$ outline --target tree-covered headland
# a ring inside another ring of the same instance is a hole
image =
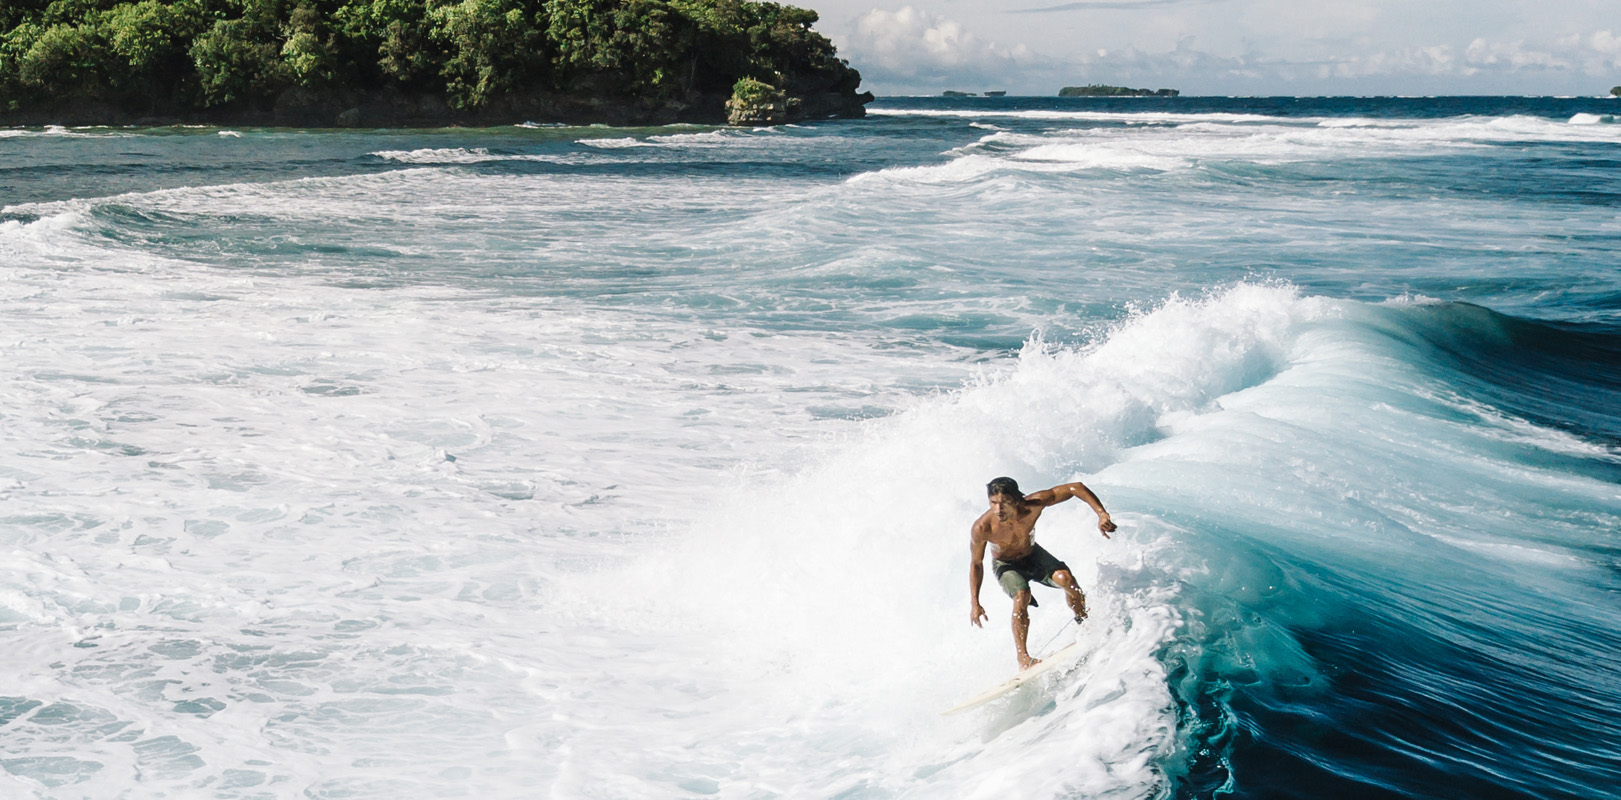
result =
[[[861,75],[838,57],[832,42],[810,28],[819,16],[812,10],[749,0],[95,0],[0,0],[0,124],[120,124],[182,121],[301,126],[489,124],[529,120],[626,124],[733,121],[738,124],[861,114],[870,94],[857,94]]]

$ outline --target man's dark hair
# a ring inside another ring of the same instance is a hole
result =
[[[1016,481],[1010,477],[999,477],[994,479],[987,484],[987,496],[994,496],[999,494],[1012,497],[1022,502],[1024,495],[1020,490]]]

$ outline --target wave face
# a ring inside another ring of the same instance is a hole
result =
[[[7,797],[717,797],[1594,798],[1621,784],[1621,610],[1621,271],[1620,130],[1606,101],[1523,98],[1309,99],[883,99],[867,121],[743,130],[566,128],[298,133],[241,128],[0,130],[0,626],[9,681],[0,690],[0,786]],[[1013,672],[1007,599],[986,581],[987,630],[967,625],[965,543],[987,480],[1006,473],[1028,488],[1084,479],[1121,524],[1109,539],[1077,502],[1050,509],[1036,532],[1086,588],[1091,619],[1071,627],[1057,593],[1038,586],[1030,642],[1044,652],[1076,636],[1085,655],[1047,680],[963,716],[938,713]]]

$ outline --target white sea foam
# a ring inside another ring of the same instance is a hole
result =
[[[560,163],[569,163],[576,160],[567,155],[539,154],[493,154],[486,148],[425,148],[409,151],[378,151],[370,154],[374,156],[399,163],[423,165],[442,164],[446,165],[473,164],[507,161],[530,161]]]
[[[1101,119],[1141,115],[1144,121],[1176,124],[1153,128],[1124,130],[1110,127],[1085,127],[1034,134],[998,130],[950,153],[958,158],[944,165],[890,168],[856,180],[891,179],[930,183],[972,182],[1000,173],[1037,172],[1095,169],[1174,171],[1211,163],[1238,162],[1269,164],[1353,158],[1384,158],[1482,147],[1501,143],[1547,141],[1621,141],[1621,128],[1574,126],[1535,117],[1474,118],[1466,117],[1422,121],[1253,118],[1241,115],[1167,115],[1153,113],[1138,115],[1106,114]]]
[[[492,156],[487,148],[426,148],[409,151],[376,151],[372,155],[389,160],[404,163],[447,163],[451,164],[464,163],[476,163],[497,158]]]
[[[655,135],[648,137],[648,142],[689,145],[725,145],[749,138],[750,135],[726,130],[702,131],[701,132]],[[774,128],[752,128],[751,134],[768,133],[776,132]]]
[[[1427,295],[1411,293],[1409,292],[1383,300],[1380,304],[1398,307],[1407,306],[1433,306],[1443,304],[1447,301]]]
[[[643,138],[628,137],[610,138],[588,138],[577,140],[578,144],[604,150],[646,148],[729,149],[745,145],[751,142],[761,143],[761,134],[776,134],[781,132],[774,128],[755,128],[747,132],[732,130],[719,130],[650,135]]]
[[[28,277],[41,292],[6,316],[35,333],[7,326],[8,386],[31,397],[37,413],[6,428],[12,452],[63,460],[27,471],[9,497],[6,523],[30,549],[49,536],[72,569],[13,603],[15,622],[41,630],[77,627],[70,669],[108,676],[78,687],[34,679],[12,685],[93,723],[107,719],[142,732],[143,742],[178,732],[176,761],[140,762],[152,751],[82,737],[66,749],[101,766],[80,788],[91,792],[142,776],[149,783],[233,774],[314,786],[337,775],[362,794],[372,780],[406,780],[406,794],[435,794],[440,771],[474,763],[505,793],[549,769],[520,747],[490,762],[476,752],[506,752],[503,737],[541,720],[549,751],[595,703],[522,688],[525,675],[584,689],[597,685],[596,665],[618,662],[631,640],[615,634],[607,647],[581,639],[561,652],[550,642],[586,633],[552,616],[549,585],[572,560],[587,565],[618,551],[611,543],[674,511],[688,472],[715,473],[733,461],[712,443],[717,432],[775,431],[745,390],[749,372],[713,373],[710,367],[735,366],[737,349],[720,337],[672,335],[629,320],[551,313],[540,307],[475,308],[428,295],[343,291],[283,279],[267,305],[252,282],[172,264],[181,281],[130,282],[116,275],[75,281],[90,297],[50,289],[45,276]],[[331,714],[358,725],[336,761],[275,755],[282,743],[301,750],[328,735]],[[143,679],[118,677],[132,667],[173,682],[166,698],[138,699]],[[626,433],[647,426],[650,413],[668,417],[669,451]],[[785,342],[751,345],[752,357],[783,365],[799,356],[768,353]],[[816,387],[841,384],[842,366],[798,377]],[[50,754],[32,725],[21,725],[12,740]],[[657,663],[635,668],[663,672],[687,645],[675,641]],[[713,397],[693,404],[665,391],[673,367],[688,398]],[[797,401],[840,400],[841,390],[822,388]],[[113,327],[70,320],[118,321],[133,306],[138,318]],[[607,394],[600,378],[616,370],[625,381]],[[619,579],[609,573],[590,581],[595,594]],[[97,292],[121,298],[117,308],[91,300]],[[82,575],[74,594],[59,587],[69,575]],[[355,769],[356,757],[396,766]],[[408,754],[425,767],[399,768],[398,756]],[[495,773],[529,775],[508,786]],[[641,708],[629,695],[611,705]],[[691,362],[706,347],[712,361]]]
[[[620,137],[616,138],[588,138],[576,140],[578,144],[600,149],[621,149],[643,147],[649,146],[645,141],[631,137]]]
[[[1014,158],[1022,161],[1059,163],[1073,165],[1078,168],[1144,169],[1170,170],[1188,166],[1187,159],[1148,152],[1129,146],[1075,143],[1071,144],[1044,144],[1021,151]]]
[[[37,138],[41,137],[56,138],[83,138],[98,135],[84,130],[74,130],[58,125],[50,125],[40,129],[15,128],[0,130],[0,138]]]
[[[875,116],[913,116],[951,118],[1005,118],[1064,121],[1109,121],[1129,123],[1182,123],[1200,121],[1219,121],[1233,123],[1256,122],[1317,122],[1320,118],[1296,118],[1249,114],[1215,113],[1127,112],[1070,111],[1050,110],[945,109],[911,109],[869,108],[866,113]]]

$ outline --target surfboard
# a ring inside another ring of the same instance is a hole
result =
[[[1060,649],[1045,657],[1037,664],[1020,672],[1012,678],[976,696],[942,712],[943,717],[978,707],[1009,693],[1021,686],[1066,663],[1079,653],[1082,642],[1076,641]]]

